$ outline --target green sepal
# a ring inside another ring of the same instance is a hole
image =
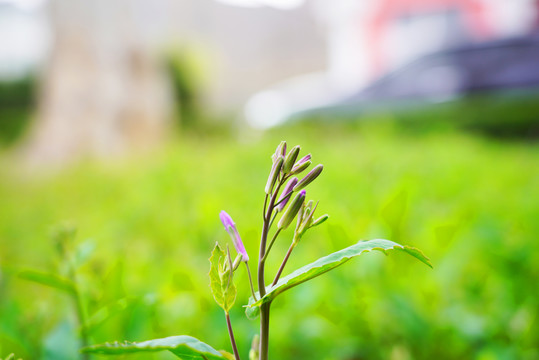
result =
[[[278,295],[289,289],[323,274],[345,263],[352,258],[360,255],[364,252],[368,252],[372,250],[378,250],[384,252],[388,250],[393,250],[402,251],[416,258],[420,261],[432,268],[430,261],[420,250],[409,246],[399,244],[389,240],[379,239],[373,240],[361,241],[351,246],[321,258],[312,263],[302,267],[285,277],[281,278],[275,286],[270,286],[266,287],[266,295],[255,302],[249,299],[249,303],[246,307],[246,313],[247,317],[251,318],[257,314],[256,308],[275,299]]]
[[[233,282],[233,277],[229,263],[229,259],[217,243],[216,244],[209,259],[211,265],[209,274],[210,280],[210,287],[214,298],[216,302],[227,314],[235,302],[237,290]]]
[[[133,353],[148,352],[156,352],[166,350],[170,351],[180,359],[189,360],[227,360],[230,358],[209,345],[191,336],[182,335],[180,336],[173,336],[165,338],[146,341],[138,343],[134,342],[114,343],[110,343],[95,345],[83,348],[80,352],[107,355],[117,355]]]

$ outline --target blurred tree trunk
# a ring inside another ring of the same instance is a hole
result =
[[[62,162],[69,161],[81,156],[112,156],[130,150],[150,147],[162,141],[168,132],[171,104],[171,95],[163,67],[157,59],[149,32],[153,20],[151,8],[159,5],[148,1],[114,0],[50,0],[51,21],[54,34],[54,42],[50,61],[44,75],[39,109],[34,129],[30,136],[27,150],[31,160],[41,163]]]

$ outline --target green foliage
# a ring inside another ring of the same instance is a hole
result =
[[[409,246],[404,246],[388,240],[380,239],[361,241],[351,246],[321,258],[310,264],[304,266],[296,270],[284,278],[281,278],[275,286],[268,286],[266,289],[266,295],[257,301],[249,305],[249,307],[259,306],[265,303],[273,301],[278,295],[293,287],[315,278],[345,263],[349,260],[364,253],[372,250],[376,250],[384,252],[388,250],[395,250],[402,251],[418,259],[427,265],[432,268],[430,261],[420,250]]]
[[[220,307],[227,313],[228,313],[234,304],[237,291],[233,281],[232,264],[229,253],[227,254],[220,248],[219,244],[216,243],[211,255],[210,259],[211,266],[209,274],[210,280],[210,287],[215,300]]]
[[[181,336],[173,336],[165,338],[146,341],[138,343],[132,342],[106,344],[102,345],[96,345],[85,348],[82,351],[86,353],[90,353],[110,355],[120,355],[120,354],[156,352],[167,350],[171,352],[179,358],[186,360],[208,360],[229,359],[228,355],[222,353],[193,337],[183,335]]]
[[[31,114],[32,114],[35,101],[35,86],[36,80],[34,76],[29,76],[21,79],[10,81],[0,81],[0,109],[3,109],[0,112],[0,146],[6,144],[11,144],[20,137],[30,121]]]
[[[5,359],[6,360],[16,360],[16,358],[14,354],[12,353],[8,355]],[[17,358],[17,360],[21,360],[23,359]],[[0,358],[0,360],[2,360],[2,358]]]
[[[366,238],[387,238],[421,248],[435,263],[434,270],[426,272],[423,265],[395,255],[388,262],[383,254],[374,252],[351,265],[318,278],[316,286],[299,286],[272,304],[271,359],[370,360],[401,359],[537,359],[539,338],[539,295],[534,286],[539,275],[539,186],[539,143],[500,142],[455,134],[434,134],[412,137],[400,128],[343,127],[333,124],[324,128],[298,128],[266,134],[253,142],[216,138],[184,137],[165,151],[135,156],[125,162],[101,165],[85,163],[47,175],[29,174],[0,154],[0,355],[14,353],[24,359],[42,359],[43,341],[66,317],[73,317],[71,300],[59,292],[17,278],[19,268],[52,269],[57,255],[47,235],[51,226],[67,219],[77,224],[79,239],[95,238],[95,253],[78,268],[79,281],[86,294],[89,315],[124,298],[125,305],[116,308],[92,329],[92,344],[115,339],[141,340],[188,332],[222,350],[231,347],[224,328],[222,310],[216,306],[208,287],[208,256],[215,240],[226,239],[217,215],[225,205],[239,225],[248,254],[257,254],[260,216],[261,189],[267,181],[267,152],[282,137],[316,153],[316,160],[327,165],[321,178],[311,185],[323,211],[332,217],[314,231],[308,231],[291,257],[285,273],[356,242],[358,234]],[[243,317],[242,307],[236,306],[230,311],[239,348],[246,355],[254,324]],[[250,296],[246,272],[238,270],[234,275],[238,291],[236,303],[245,304]],[[275,244],[267,263],[281,260],[293,235],[290,229]],[[402,193],[407,194],[403,213],[395,207],[387,218],[383,209]],[[129,360],[164,360],[171,353],[130,354]],[[399,240],[392,235],[397,228]],[[277,269],[269,267],[268,276]]]
[[[24,270],[19,273],[19,277],[23,279],[31,281],[63,291],[73,296],[76,292],[76,288],[74,283],[70,280],[62,277],[55,274],[43,272],[32,270]]]

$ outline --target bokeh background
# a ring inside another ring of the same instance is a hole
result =
[[[369,253],[281,297],[272,306],[270,357],[277,359],[357,360],[362,359],[539,359],[539,144],[539,2],[531,0],[133,0],[0,0],[0,359],[12,353],[23,359],[76,359],[80,343],[75,305],[66,294],[20,277],[21,272],[30,269],[61,274],[66,269],[53,234],[58,228],[76,227],[77,275],[89,320],[91,344],[115,340],[139,341],[179,334],[193,335],[219,349],[230,349],[224,317],[210,295],[207,260],[214,243],[229,241],[217,214],[225,209],[235,220],[252,259],[258,251],[265,183],[271,164],[270,156],[281,140],[297,145],[325,167],[321,177],[308,188],[308,198],[321,201],[317,211],[331,215],[327,223],[308,233],[288,263],[285,273],[362,239],[384,238],[421,248],[434,264],[433,271],[406,255]],[[259,323],[247,320],[241,307],[250,296],[245,272],[236,273],[239,294],[232,317],[240,351],[245,358]],[[275,272],[293,234],[286,232],[275,246],[267,273]],[[128,359],[174,359],[170,353],[124,356]]]

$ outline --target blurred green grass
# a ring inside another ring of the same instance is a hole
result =
[[[272,309],[270,356],[275,359],[479,359],[539,359],[539,294],[536,283],[539,276],[539,146],[533,143],[501,142],[456,133],[411,135],[390,128],[333,126],[311,128],[306,125],[281,129],[262,135],[243,134],[240,138],[184,136],[164,150],[119,162],[79,164],[53,174],[33,173],[0,156],[0,357],[13,352],[25,359],[51,358],[48,348],[67,343],[75,321],[67,299],[51,290],[16,278],[18,268],[51,269],[56,258],[49,234],[51,227],[66,220],[76,224],[80,242],[92,238],[98,251],[80,271],[91,311],[125,297],[127,305],[94,331],[93,342],[127,339],[133,341],[188,333],[218,348],[229,349],[223,313],[213,302],[208,285],[209,255],[214,242],[228,240],[217,215],[224,208],[235,220],[251,257],[255,259],[260,231],[263,191],[271,162],[270,156],[281,139],[298,145],[326,167],[320,179],[308,188],[307,198],[321,201],[317,212],[330,214],[330,220],[306,236],[289,261],[285,273],[363,238],[386,238],[422,249],[433,260],[434,271],[405,256],[369,253],[310,283],[302,285],[276,301]],[[245,273],[238,273],[239,301],[232,315],[240,350],[245,355],[258,324],[246,319],[240,306],[249,296]],[[267,274],[274,273],[288,245],[292,233],[286,233],[276,245]],[[142,358],[173,359],[170,354]]]

